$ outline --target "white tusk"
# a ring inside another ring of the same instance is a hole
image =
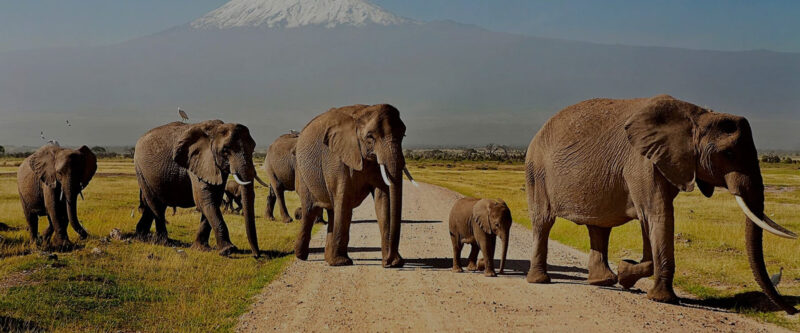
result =
[[[134,208],[131,209],[130,217],[133,218],[134,216]]]
[[[407,177],[410,181],[415,187],[419,187],[419,186],[415,181],[406,167],[404,167],[403,170]]]
[[[84,196],[81,190],[79,193],[79,195],[80,195],[82,200],[85,200]]]
[[[388,178],[385,170],[385,166],[382,164],[380,164],[380,169],[383,180],[387,186],[392,186]]]
[[[794,239],[798,238],[796,234],[784,228],[773,221],[769,218],[765,216],[765,220],[758,218],[749,208],[742,197],[736,195],[735,197],[736,201],[747,217],[756,224],[763,229],[778,236],[786,238]]]
[[[234,173],[233,176],[234,180],[240,185],[244,186],[248,185],[252,183],[252,181],[250,182],[245,182],[240,179],[236,173]]]
[[[60,193],[59,201],[63,201],[64,194],[63,189]]]

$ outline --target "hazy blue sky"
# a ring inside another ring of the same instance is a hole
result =
[[[728,50],[759,49],[800,52],[800,1],[786,0],[732,1],[666,0],[652,1],[630,0],[540,0],[375,0],[374,2],[399,15],[425,21],[446,19],[483,26],[492,30],[523,33],[533,35],[596,42]],[[117,42],[161,31],[190,21],[226,2],[221,0],[25,0],[0,2],[0,51],[48,47],[105,44]]]

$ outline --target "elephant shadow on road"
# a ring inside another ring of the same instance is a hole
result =
[[[771,302],[763,292],[757,291],[749,291],[726,297],[716,297],[701,299],[694,299],[680,298],[680,304],[689,307],[695,307],[713,310],[718,309],[725,312],[741,312],[745,313],[752,312],[779,312],[783,310]],[[800,296],[794,296],[782,295],[783,299],[790,305],[796,307],[800,304]]]
[[[438,220],[404,220],[403,219],[402,224],[429,224],[442,223],[442,221]],[[377,223],[377,220],[373,219],[364,219],[360,220],[355,220],[351,221],[351,224],[360,224]]]
[[[405,269],[413,270],[420,268],[424,269],[447,270],[451,269],[453,265],[452,258],[407,258]],[[586,269],[577,267],[554,265],[548,265],[548,271],[552,279],[556,280],[565,280],[572,281],[585,280],[588,273]],[[529,260],[512,259],[507,259],[505,269],[502,275],[509,276],[526,276],[529,269],[530,264]],[[500,260],[495,259],[495,269],[499,272],[499,264]],[[466,259],[462,258],[462,266],[466,268]]]

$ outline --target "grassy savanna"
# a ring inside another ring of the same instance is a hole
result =
[[[760,312],[757,305],[752,304],[755,298],[759,302],[769,302],[749,292],[760,291],[750,270],[744,246],[744,216],[731,195],[725,190],[718,189],[710,200],[697,191],[679,194],[675,202],[676,262],[675,286],[695,295],[706,304],[725,307],[794,329],[800,328],[800,323],[780,312]],[[418,161],[410,164],[409,168],[418,180],[452,189],[465,195],[479,197],[502,198],[510,205],[514,221],[530,228],[530,224],[524,187],[524,165],[492,162],[452,162]],[[800,231],[800,171],[797,164],[762,164],[762,171],[767,188],[766,199],[766,213],[776,221],[796,232]],[[784,273],[778,290],[785,295],[800,295],[800,242],[781,238],[764,232],[764,250],[768,271],[772,274],[784,266]],[[622,259],[640,260],[642,248],[640,226],[636,220],[612,230],[609,255],[614,263]],[[584,227],[560,218],[553,227],[550,238],[583,251],[589,252],[588,230]],[[798,303],[798,298],[794,297],[793,303]]]
[[[77,236],[70,228],[70,238],[79,245],[77,249],[53,257],[39,251],[27,242],[29,238],[17,193],[16,168],[21,159],[0,160],[0,221],[11,228],[0,233],[0,327],[39,329],[58,331],[89,330],[94,331],[230,331],[235,326],[238,316],[246,311],[251,299],[289,263],[298,223],[286,224],[266,220],[263,216],[267,190],[257,185],[256,212],[260,247],[267,255],[257,260],[247,253],[225,258],[214,252],[203,252],[184,247],[193,241],[200,217],[194,209],[179,209],[174,217],[170,208],[167,212],[169,237],[184,245],[173,247],[161,246],[138,241],[108,240],[108,234],[114,227],[131,234],[140,215],[137,210],[131,218],[131,211],[138,206],[138,188],[131,159],[100,159],[97,174],[85,191],[85,200],[78,202],[79,218],[91,236],[87,241],[78,240]],[[249,249],[245,234],[242,215],[225,215],[233,243],[245,251]],[[287,192],[287,200],[291,211],[299,204],[296,195]],[[40,232],[47,226],[47,219],[42,217],[39,224]]]

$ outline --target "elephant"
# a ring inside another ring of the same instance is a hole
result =
[[[471,244],[468,270],[480,270],[482,265],[485,269],[485,276],[493,277],[497,275],[494,270],[494,252],[498,235],[503,242],[499,273],[503,274],[506,258],[512,221],[510,210],[506,203],[501,199],[496,200],[472,198],[461,198],[453,205],[449,217],[449,231],[454,251],[452,271],[457,272],[463,272],[460,262],[460,256],[463,244]],[[484,254],[481,262],[476,262],[479,250]]]
[[[308,256],[311,231],[314,221],[321,213],[322,209],[328,210],[329,216],[325,249],[325,260],[330,266],[352,265],[347,250],[352,212],[369,194],[373,195],[381,239],[382,267],[402,267],[405,263],[398,250],[400,237],[403,188],[402,173],[411,178],[405,166],[402,144],[406,129],[397,109],[389,104],[374,105],[354,105],[331,109],[310,121],[300,133],[296,146],[296,166],[295,187],[300,198],[302,210],[302,226],[295,243],[295,257],[305,261]]]
[[[302,219],[302,207],[298,207],[295,211],[294,213],[294,217],[297,221]],[[327,224],[327,223],[323,218],[322,214],[319,214],[315,220],[314,224]],[[328,214],[329,217],[333,213],[329,210],[327,210]]]
[[[270,220],[275,220],[273,213],[275,206],[276,200],[280,207],[283,223],[289,223],[293,221],[289,214],[285,204],[284,191],[295,191],[295,148],[299,135],[295,133],[283,134],[278,138],[269,146],[264,163],[264,169],[267,175],[267,179],[270,184],[270,189],[265,214]]]
[[[234,182],[227,182],[224,194],[222,205],[225,211],[237,214],[241,213],[243,205],[242,204],[242,200],[241,187],[238,183]],[[233,208],[235,203],[238,208]]]
[[[565,108],[546,122],[530,143],[525,159],[526,191],[533,232],[533,253],[527,279],[531,283],[550,283],[546,265],[548,235],[557,216],[587,226],[590,238],[589,283],[596,285],[614,285],[618,277],[609,269],[607,252],[610,229],[637,218],[642,225],[644,253],[642,262],[634,265],[628,262],[621,264],[619,280],[629,287],[638,278],[655,274],[654,285],[646,294],[649,299],[662,302],[678,302],[672,284],[675,270],[674,251],[674,198],[682,191],[692,191],[696,185],[705,197],[710,197],[716,187],[726,188],[735,198],[746,216],[745,224],[746,244],[750,267],[758,284],[771,301],[790,314],[798,312],[781,297],[771,283],[765,267],[762,244],[762,229],[782,237],[797,238],[795,234],[774,222],[764,214],[764,185],[749,122],[743,117],[712,111],[667,95],[625,100],[611,99],[592,99]]]
[[[173,122],[150,130],[137,141],[134,157],[134,163],[140,191],[140,199],[144,209],[136,227],[136,236],[141,239],[150,239],[150,229],[154,219],[156,226],[155,242],[164,243],[169,242],[164,214],[168,205],[184,208],[196,207],[201,214],[200,226],[192,247],[202,250],[211,250],[208,243],[211,230],[214,230],[218,250],[221,255],[228,255],[237,251],[236,247],[231,243],[228,230],[220,210],[220,206],[229,174],[241,186],[241,190],[246,233],[253,255],[260,256],[255,225],[254,200],[255,196],[253,180],[257,177],[252,158],[255,145],[248,128],[242,124],[226,123],[219,120],[211,120],[195,124]]]
[[[75,150],[60,147],[54,144],[49,144],[40,148],[25,160],[19,167],[17,177],[19,194],[24,214],[27,221],[32,242],[38,242],[38,217],[47,215],[49,222],[49,226],[43,235],[51,247],[58,249],[68,248],[71,244],[67,232],[67,222],[71,225],[81,239],[86,239],[89,235],[79,221],[77,214],[77,198],[89,183],[97,171],[97,159],[95,155],[86,145]]]

